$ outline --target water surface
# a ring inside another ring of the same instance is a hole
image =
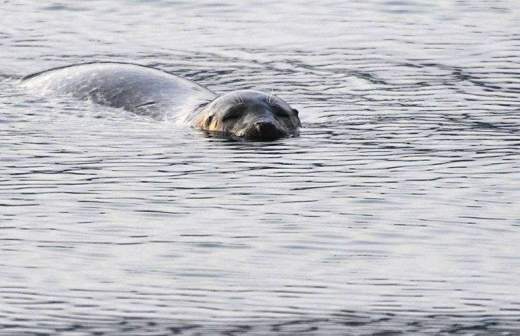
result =
[[[273,1],[95,1],[79,3],[61,2],[4,1],[0,9],[0,246],[0,335],[243,335],[517,335],[520,329],[520,148],[520,5],[513,1]],[[22,76],[51,67],[96,60],[134,62],[182,75],[220,93],[249,88],[273,92],[299,109],[304,128],[300,137],[268,143],[245,143],[205,137],[200,132],[83,102],[37,97],[17,86]]]

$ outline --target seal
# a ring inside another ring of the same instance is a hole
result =
[[[240,139],[264,141],[299,135],[300,122],[297,110],[277,96],[253,90],[243,90],[235,91],[219,96],[210,90],[190,80],[154,68],[128,63],[97,62],[72,65],[47,70],[24,77],[21,81],[22,85],[42,95],[67,95],[83,100],[89,100],[97,104],[122,109],[142,115],[146,115],[159,119],[174,119],[180,124],[191,126],[210,133]]]

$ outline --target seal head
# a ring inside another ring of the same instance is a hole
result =
[[[278,97],[261,92],[252,90],[242,90],[233,92],[220,96],[201,108],[193,120],[192,125],[200,129],[210,132],[243,139],[257,141],[267,141],[285,137],[298,136],[301,124],[298,115],[298,111],[290,107],[288,103]]]

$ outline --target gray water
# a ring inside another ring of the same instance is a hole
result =
[[[520,4],[516,1],[208,1],[126,0],[71,1],[1,1],[0,5],[0,335],[520,335]],[[71,99],[36,97],[17,85],[22,76],[56,66],[93,61],[122,61],[148,65],[189,78],[219,93],[251,88],[275,93],[299,109],[303,127],[300,137],[265,143],[246,143],[208,137],[198,131]]]

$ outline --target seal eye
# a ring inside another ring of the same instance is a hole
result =
[[[296,109],[292,109],[292,110],[297,117],[299,116],[299,111]]]
[[[273,105],[273,111],[276,116],[283,118],[289,118],[290,116],[287,112],[287,111],[280,107],[275,105],[274,107]]]
[[[230,108],[226,113],[222,119],[222,121],[227,121],[236,119],[240,118],[243,114],[244,106],[237,106]]]

